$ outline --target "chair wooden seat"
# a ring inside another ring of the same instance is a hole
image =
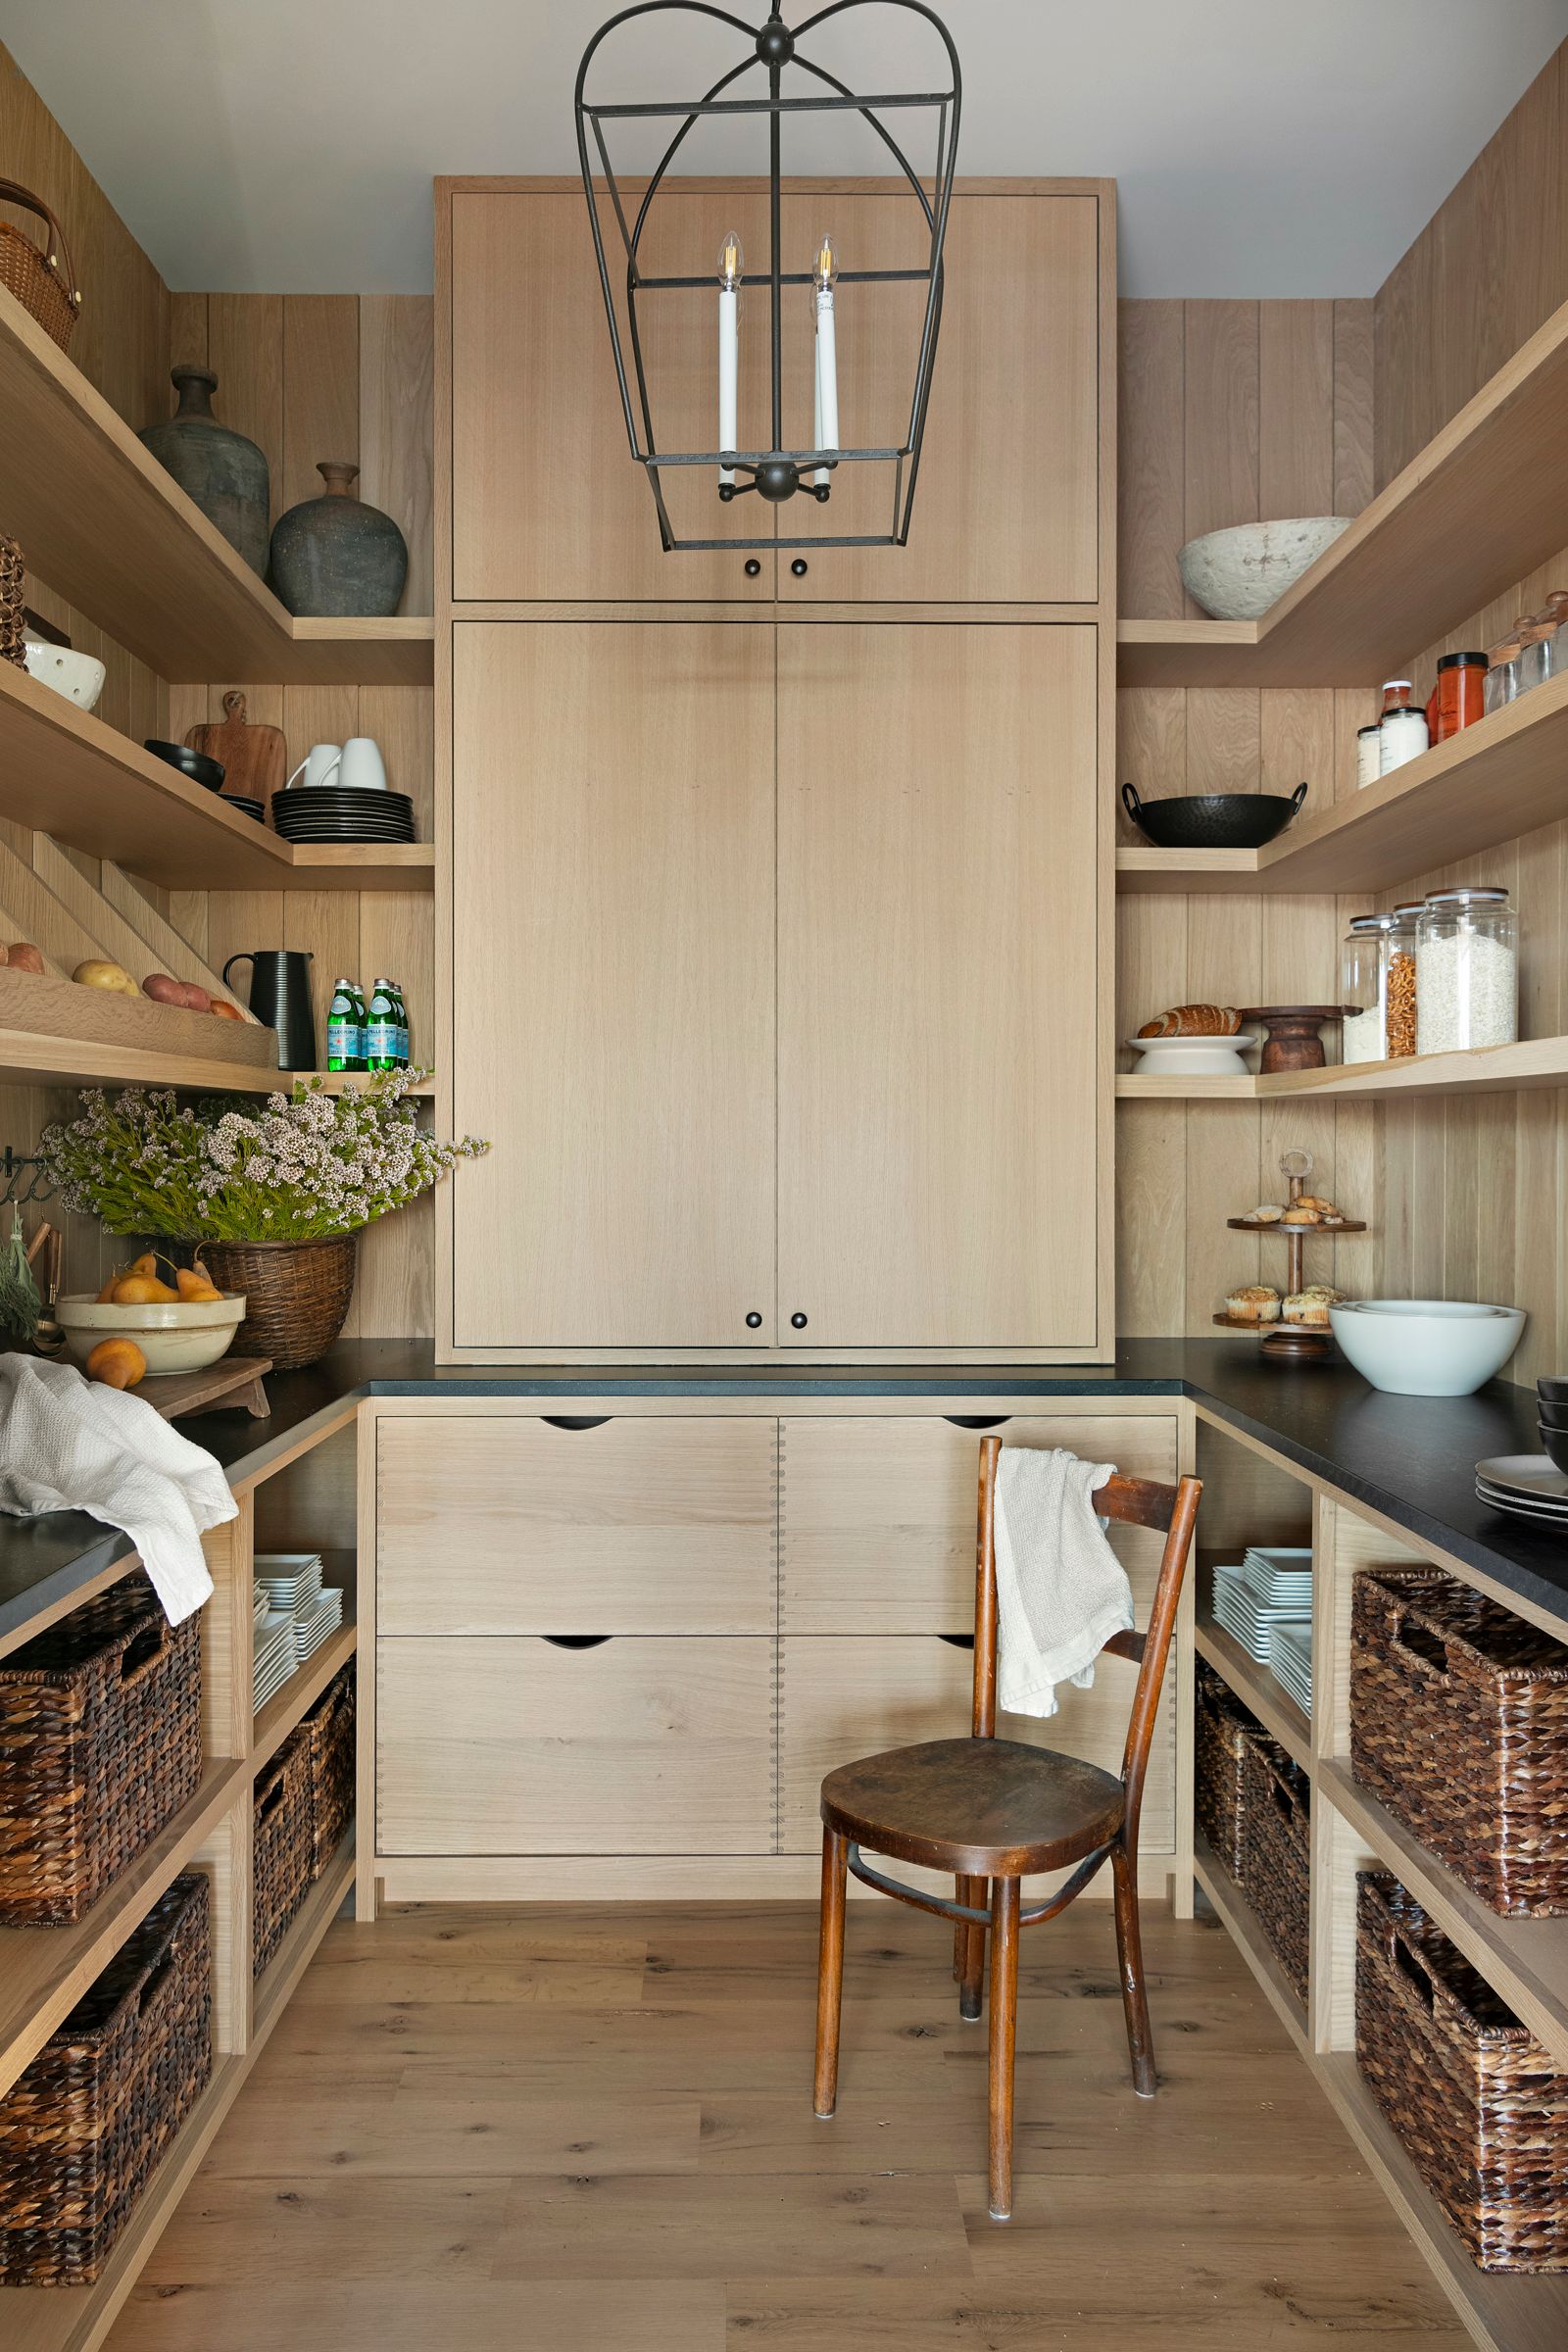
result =
[[[822,1786],[823,1857],[814,2111],[826,2121],[836,2106],[848,1874],[894,1899],[953,1920],[960,2015],[978,2020],[990,1944],[989,2212],[999,2222],[1011,2212],[1013,2089],[1019,1930],[1059,1916],[1108,1861],[1112,1869],[1119,1970],[1135,2090],[1152,2097],[1156,2079],[1142,1958],[1138,1893],[1138,1831],[1156,1712],[1192,1541],[1201,1485],[1188,1476],[1173,1487],[1113,1474],[1094,1492],[1094,1509],[1104,1518],[1164,1532],[1165,1540],[1148,1633],[1117,1631],[1102,1648],[1139,1666],[1119,1777],[1071,1756],[997,1738],[998,1604],[995,1552],[995,1496],[1001,1442],[989,1435],[980,1446],[972,1736],[888,1750],[830,1772]],[[862,1851],[953,1874],[953,1902],[883,1874]],[[1044,1900],[1022,1906],[1024,1877],[1068,1872]]]
[[[1079,1758],[1007,1740],[967,1738],[938,1740],[898,1748],[837,1768],[822,1783],[821,1818],[833,1831],[874,1853],[962,1876],[1005,1878],[1051,1871],[1076,1862],[1114,1839],[1123,1820],[1125,1791],[1120,1778]]]

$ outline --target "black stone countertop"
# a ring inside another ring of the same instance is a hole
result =
[[[1265,1363],[1249,1341],[1140,1340],[1122,1343],[1113,1365],[1036,1367],[859,1367],[764,1364],[721,1367],[437,1367],[429,1341],[339,1342],[319,1364],[300,1373],[269,1375],[270,1420],[223,1411],[180,1422],[181,1431],[213,1453],[236,1483],[257,1477],[279,1452],[351,1400],[367,1396],[513,1396],[561,1400],[624,1396],[682,1397],[802,1395],[855,1400],[930,1396],[1017,1400],[1020,1411],[1058,1395],[1187,1396],[1231,1426],[1414,1534],[1444,1548],[1568,1623],[1568,1544],[1487,1508],[1474,1494],[1474,1464],[1488,1455],[1539,1452],[1533,1390],[1494,1381],[1467,1399],[1439,1399],[1382,1395],[1343,1364],[1305,1368]],[[74,1512],[30,1522],[0,1518],[0,1636],[81,1587],[129,1549],[124,1538]]]

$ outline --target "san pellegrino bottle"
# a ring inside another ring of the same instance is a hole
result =
[[[391,1070],[397,1066],[398,1022],[396,993],[393,985],[386,977],[377,976],[369,1003],[366,1042],[366,1066],[371,1071]]]
[[[339,977],[335,982],[327,1019],[327,1069],[334,1072],[366,1070],[366,1018],[364,1006],[355,983],[346,977]]]
[[[405,1069],[410,1065],[410,1036],[408,1014],[400,983],[392,982],[395,1004],[396,1034],[396,1066]]]

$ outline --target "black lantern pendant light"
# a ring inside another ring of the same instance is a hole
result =
[[[579,156],[631,455],[648,474],[664,550],[905,545],[907,538],[942,310],[944,240],[954,181],[961,89],[956,50],[943,23],[922,0],[834,0],[792,30],[774,9],[760,28],[705,0],[644,0],[610,19],[589,43],[579,68],[574,98]],[[770,246],[765,279],[770,318],[770,446],[749,450],[731,446],[737,430],[738,318],[744,260],[738,235],[716,223],[714,272],[709,277],[648,274],[639,260],[646,224],[683,143],[698,122],[710,117],[756,118],[767,123]],[[918,269],[841,269],[831,239],[822,237],[789,269],[780,234],[783,123],[807,115],[858,115],[882,140],[924,217]],[[906,428],[898,446],[841,446],[837,391],[838,300],[853,334],[857,287],[911,282],[926,288]],[[841,466],[875,464],[891,468],[891,512],[887,530],[783,538],[760,512],[755,537],[676,535],[660,475],[665,468],[709,468],[715,500],[725,505],[755,491],[760,506],[780,510],[800,494],[830,508],[834,475]],[[678,13],[705,18],[740,36],[744,49],[699,100],[601,103],[584,95],[590,66],[609,36],[633,20]],[[719,446],[697,451],[660,447],[645,362],[645,305],[667,293],[714,289],[717,311],[715,416]],[[945,50],[945,87],[859,96],[807,54],[802,44],[822,24],[870,4],[901,9],[931,26]],[[816,363],[815,447],[787,447],[784,436],[784,288],[811,288]],[[638,197],[623,201],[609,144],[618,122],[661,119],[678,124]],[[624,252],[624,333],[600,207],[608,199]],[[923,181],[906,151],[922,117],[935,147],[928,181]],[[749,74],[765,80],[766,94],[743,86]]]

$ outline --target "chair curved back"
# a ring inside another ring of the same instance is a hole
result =
[[[1135,1840],[1157,1707],[1195,1531],[1201,1482],[1185,1474],[1175,1486],[1115,1475],[1094,1493],[1098,1515],[1165,1533],[1165,1541],[1147,1633],[1118,1631],[1102,1647],[1139,1666],[1123,1752],[1124,1835]],[[995,1546],[995,1488],[1003,1440],[990,1434],[980,1442],[972,1731],[975,1738],[995,1738],[998,1650],[998,1604]]]

